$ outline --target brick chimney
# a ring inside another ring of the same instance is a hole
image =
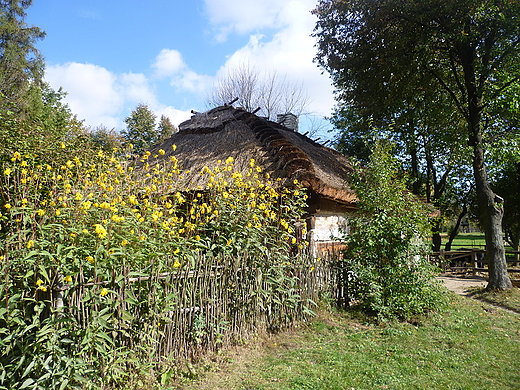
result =
[[[285,114],[278,114],[277,117],[277,123],[281,124],[287,128],[292,130],[296,132],[298,131],[298,126],[299,118],[295,115],[291,113],[287,113]]]

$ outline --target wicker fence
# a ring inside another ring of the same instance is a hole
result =
[[[202,257],[195,259],[192,266],[154,275],[133,274],[128,270],[122,270],[121,277],[106,281],[85,282],[81,274],[67,289],[56,288],[49,295],[51,305],[74,317],[80,326],[87,326],[94,316],[99,317],[100,313],[111,312],[109,322],[112,336],[117,338],[116,345],[132,347],[148,336],[152,341],[156,357],[167,356],[191,358],[204,352],[242,342],[259,333],[276,331],[309,318],[317,300],[326,295],[341,303],[344,298],[336,287],[341,283],[342,274],[330,255],[318,261],[311,259],[297,265],[285,264],[277,268],[253,266],[245,254],[241,257]],[[103,288],[110,292],[103,301],[92,299]]]

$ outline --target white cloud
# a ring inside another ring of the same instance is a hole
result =
[[[150,106],[158,105],[157,100],[152,88],[147,77],[143,74],[129,73],[124,73],[117,78],[117,85],[116,87],[126,102],[136,105],[140,103],[144,103]]]
[[[191,118],[192,114],[191,111],[185,111],[179,110],[169,106],[169,107],[158,108],[155,112],[158,120],[162,114],[169,118],[173,125],[177,127],[181,123]]]
[[[170,85],[174,87],[180,92],[188,93],[196,95],[203,98],[207,92],[208,87],[212,85],[213,79],[211,76],[199,74],[190,69],[184,61],[180,52],[174,49],[162,49],[160,53],[156,56],[151,68],[155,69],[155,77],[160,78],[168,77],[170,81]]]
[[[209,88],[212,86],[214,78],[210,76],[198,74],[191,70],[187,69],[177,76],[172,78],[170,84],[180,90],[194,94],[200,97],[205,97],[207,93]]]
[[[159,103],[148,78],[142,73],[126,73],[119,75],[113,73],[102,67],[95,65],[70,62],[63,65],[47,66],[45,79],[55,89],[62,87],[67,94],[64,100],[70,107],[73,113],[88,126],[95,127],[101,125],[120,130],[125,127],[123,120],[140,102],[145,103],[159,116],[163,113],[169,117],[175,125],[190,117],[190,112],[178,110]]]
[[[287,82],[294,84],[302,84],[307,90],[310,97],[309,110],[321,115],[329,115],[335,103],[333,96],[333,88],[327,75],[322,73],[313,60],[316,53],[315,40],[311,36],[316,20],[310,12],[315,6],[315,1],[294,1],[280,1],[278,6],[272,8],[276,10],[276,19],[283,22],[278,23],[283,26],[268,40],[264,35],[258,34],[251,35],[248,44],[238,50],[230,56],[222,68],[218,71],[218,75],[226,74],[228,70],[243,64],[248,64],[257,69],[269,72],[275,72],[282,77],[286,77]],[[207,0],[207,3],[214,2],[227,2],[224,0]]]
[[[106,69],[96,65],[70,62],[63,65],[47,66],[46,71],[45,80],[55,89],[62,87],[67,94],[65,101],[80,120],[84,119],[87,125],[96,126],[102,124],[108,127],[116,127],[120,125],[120,119],[116,116],[122,109],[124,102],[124,98],[117,90],[117,77]]]
[[[279,28],[285,23],[280,14],[286,5],[295,0],[242,0],[238,1],[234,0],[205,0],[206,11],[210,21],[217,29],[218,33],[216,37],[218,41],[224,41],[229,33],[234,32],[241,34],[249,33],[260,29],[271,28]]]
[[[172,76],[183,70],[186,66],[180,52],[176,50],[172,49],[162,49],[160,53],[156,57],[154,62],[152,66],[156,71],[156,77]]]

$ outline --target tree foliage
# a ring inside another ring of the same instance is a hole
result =
[[[93,129],[88,132],[88,136],[92,145],[93,149],[97,149],[102,150],[107,153],[112,153],[116,150],[121,150],[125,141],[124,137],[120,134],[114,129],[109,129],[102,125],[101,125]]]
[[[404,182],[396,175],[397,161],[391,157],[390,143],[379,140],[375,143],[366,171],[355,174],[352,184],[358,195],[358,213],[349,220],[350,233],[345,236],[346,250],[344,256],[348,279],[346,288],[351,299],[360,301],[361,306],[382,320],[396,318],[405,319],[434,308],[440,301],[440,293],[433,281],[433,270],[427,258],[429,250],[428,236],[429,232],[428,211],[425,205],[407,191]]]
[[[122,133],[128,143],[131,143],[136,152],[140,153],[145,149],[157,143],[160,137],[155,127],[156,116],[145,103],[140,103],[125,120],[127,127]]]
[[[131,144],[135,152],[140,153],[146,149],[170,137],[178,130],[167,116],[161,115],[159,122],[156,124],[156,115],[145,103],[140,103],[125,120],[127,128],[120,133],[124,139],[124,143]],[[113,139],[114,134],[110,135]]]
[[[408,119],[418,112],[434,113],[428,118],[446,120],[453,116],[456,125],[439,129],[447,141],[459,144],[462,139],[471,147],[471,163],[480,212],[480,219],[486,234],[487,255],[490,262],[490,287],[502,289],[512,287],[506,272],[504,250],[500,228],[503,208],[491,188],[486,169],[485,152],[491,142],[499,138],[505,131],[517,131],[516,111],[519,107],[517,94],[510,92],[518,89],[520,64],[520,3],[516,1],[494,0],[467,0],[454,2],[445,0],[418,2],[410,0],[353,1],[322,0],[315,11],[319,19],[315,34],[318,39],[318,62],[330,73],[338,92],[337,96],[340,106],[353,106],[362,117],[376,116],[391,121],[405,113]],[[416,109],[416,104],[424,98],[427,104],[426,111]]]
[[[25,97],[24,109],[25,113],[21,115],[13,109],[0,110],[0,160],[8,160],[14,152],[35,154],[40,156],[42,162],[53,160],[67,160],[71,151],[79,155],[86,154],[86,146],[88,142],[82,123],[72,113],[67,105],[61,102],[65,95],[62,91],[55,91],[45,83],[40,86],[32,85]]]
[[[159,137],[159,142],[161,142],[169,138],[175,133],[179,130],[173,125],[171,121],[167,116],[163,115],[161,115],[157,128],[158,133],[160,138]]]
[[[43,75],[44,63],[40,53],[35,47],[36,41],[44,37],[45,33],[37,27],[28,26],[25,22],[26,10],[32,4],[31,0],[16,1],[12,0],[0,0],[0,7],[0,110],[14,109],[18,111],[24,109],[25,97],[32,85],[41,83]]]
[[[516,250],[520,250],[520,137],[508,137],[508,139],[502,139],[490,153],[495,164],[491,168],[491,179],[493,187],[504,199],[504,208],[503,229],[506,242]],[[517,254],[515,259],[519,260],[520,256]]]

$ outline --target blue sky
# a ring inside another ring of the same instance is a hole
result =
[[[207,99],[218,79],[232,69],[247,64],[262,73],[276,73],[291,83],[303,85],[309,98],[308,115],[301,119],[301,128],[315,127],[323,138],[327,138],[324,124],[319,118],[330,114],[334,104],[332,89],[329,78],[312,61],[316,51],[311,35],[316,19],[310,12],[316,5],[315,0],[50,0],[35,0],[28,10],[27,23],[42,28],[48,36],[37,44],[47,62],[46,79],[55,90],[61,87],[68,93],[66,100],[73,112],[90,127],[101,125],[119,130],[124,128],[124,120],[139,103],[145,103],[158,115],[167,115],[175,125],[189,118],[191,110],[202,111],[207,109]]]

